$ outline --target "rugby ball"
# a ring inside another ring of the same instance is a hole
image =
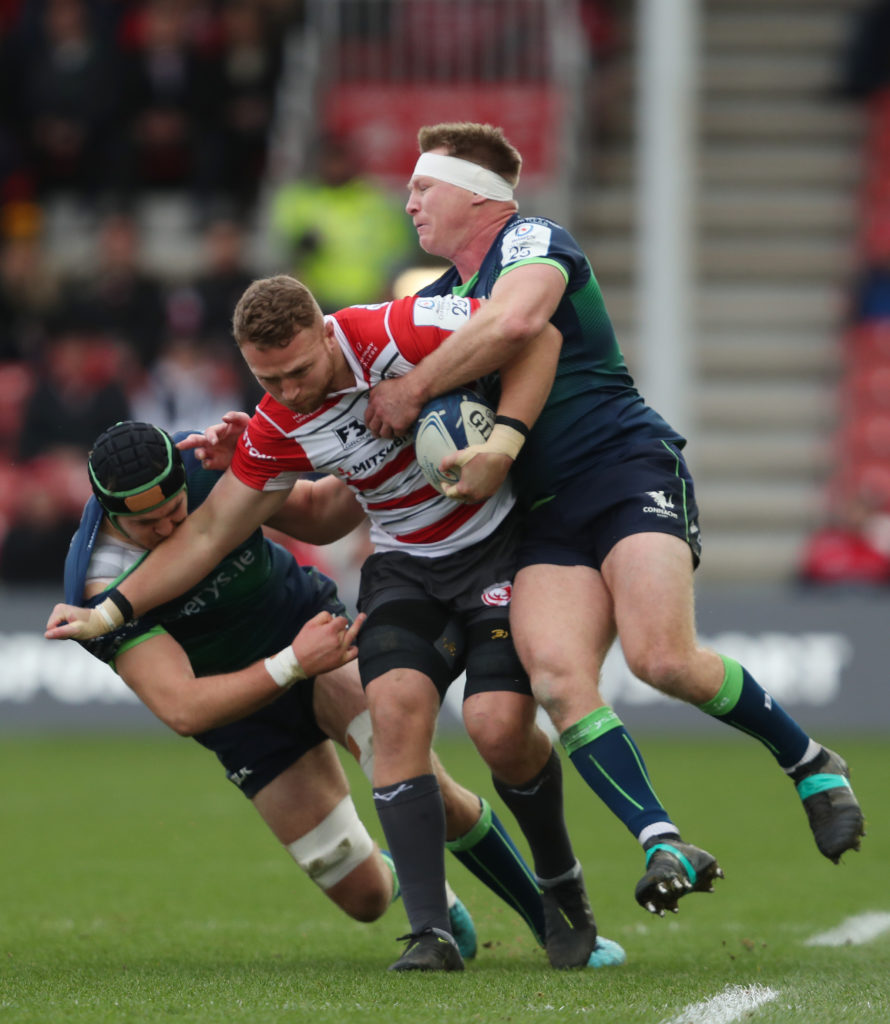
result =
[[[495,411],[482,396],[469,388],[460,388],[433,399],[424,406],[417,420],[414,442],[416,459],[425,477],[431,485],[441,492],[444,484],[458,482],[460,470],[451,470],[446,473],[440,471],[439,466],[445,455],[472,445],[483,444],[491,434],[495,421]]]

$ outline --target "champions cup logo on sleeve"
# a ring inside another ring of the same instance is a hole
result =
[[[501,257],[502,264],[506,265],[521,260],[545,256],[549,252],[552,232],[550,227],[545,224],[530,222],[522,222],[506,234],[502,242]]]
[[[413,305],[413,323],[418,326],[429,326],[451,331],[457,330],[461,326],[470,318],[471,306],[469,299],[458,296],[448,295],[416,299]]]
[[[482,593],[481,598],[483,604],[492,607],[503,607],[509,605],[512,594],[512,585],[511,581],[505,581],[493,585],[489,587]]]

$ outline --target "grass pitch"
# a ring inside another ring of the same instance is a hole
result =
[[[242,797],[226,781],[214,758],[196,744],[161,732],[112,737],[50,736],[1,740],[0,762],[0,1021],[5,1022],[201,1022],[311,1022],[318,1024],[453,1022],[486,1024],[586,1020],[600,1024],[709,1024],[799,1022],[832,1024],[889,1021],[890,902],[885,883],[888,862],[886,737],[819,737],[845,754],[869,822],[863,849],[835,867],[817,853],[793,789],[758,743],[720,729],[718,738],[667,741],[638,737],[660,796],[688,838],[717,854],[727,876],[714,893],[681,900],[679,915],[659,919],[642,912],[631,895],[644,861],[634,841],[587,790],[564,759],[568,817],[602,933],[623,943],[629,962],[618,969],[553,972],[523,924],[450,857],[448,877],[475,917],[481,949],[464,974],[396,976],[384,970],[402,949],[394,940],[407,929],[400,903],[375,925],[361,925],[348,919],[305,879]],[[436,747],[455,776],[487,797],[511,826],[477,755],[463,740],[445,738]],[[357,805],[374,837],[382,838],[364,777],[348,762]]]

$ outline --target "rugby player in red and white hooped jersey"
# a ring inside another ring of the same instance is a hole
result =
[[[399,875],[412,934],[395,970],[456,970],[463,966],[449,931],[445,900],[442,802],[429,757],[440,701],[450,683],[465,669],[464,719],[467,730],[492,772],[495,785],[525,833],[544,894],[547,952],[553,966],[584,966],[597,947],[597,931],[563,819],[560,761],[547,736],[535,723],[535,702],[510,637],[508,614],[515,532],[508,488],[477,507],[440,496],[421,476],[410,441],[374,439],[362,420],[371,385],[386,376],[405,372],[473,313],[474,302],[407,299],[372,307],[356,307],[325,319],[310,292],[292,277],[280,276],[253,282],[237,304],[233,330],[249,368],[268,393],[247,426],[230,467],[203,505],[120,586],[117,597],[90,611],[57,605],[47,636],[84,638],[107,631],[106,621],[151,607],[185,588],[206,566],[279,508],[303,470],[333,473],[358,494],[372,522],[377,548],[363,566],[359,606],[369,617],[359,636],[359,665],[372,717],[375,750],[374,801]],[[519,358],[525,386],[498,410],[509,421],[533,422],[547,397],[560,347],[559,332],[548,326]],[[498,463],[516,440],[508,437],[503,449],[489,447],[479,457]]]
[[[231,469],[240,480],[258,490],[288,489],[307,471],[331,473],[350,486],[369,517],[371,540],[377,552],[401,550],[426,557],[448,556],[488,537],[508,515],[516,499],[509,479],[485,503],[457,504],[429,484],[416,461],[410,437],[384,440],[375,436],[363,422],[371,387],[382,379],[406,373],[441,342],[445,335],[465,322],[481,302],[457,297],[423,299],[411,298],[379,305],[350,307],[326,317],[318,346],[329,348],[336,357],[330,370],[324,357],[320,358],[331,389],[323,399],[314,380],[309,384],[267,368],[268,355],[277,363],[279,349],[260,350],[251,345],[247,358],[258,379],[267,391],[237,448]]]

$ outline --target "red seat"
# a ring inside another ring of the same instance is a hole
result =
[[[857,417],[875,412],[890,411],[890,358],[886,361],[860,361],[854,364],[842,380],[839,393],[842,416],[846,418]]]
[[[890,410],[857,410],[842,423],[837,439],[840,446],[838,461],[841,467],[848,461],[856,462],[865,461],[869,462],[887,460],[890,464]]]
[[[890,321],[880,320],[871,320],[857,324],[848,330],[843,340],[844,353],[847,364],[851,366],[859,362],[866,362],[870,364],[886,362],[890,363]]]

